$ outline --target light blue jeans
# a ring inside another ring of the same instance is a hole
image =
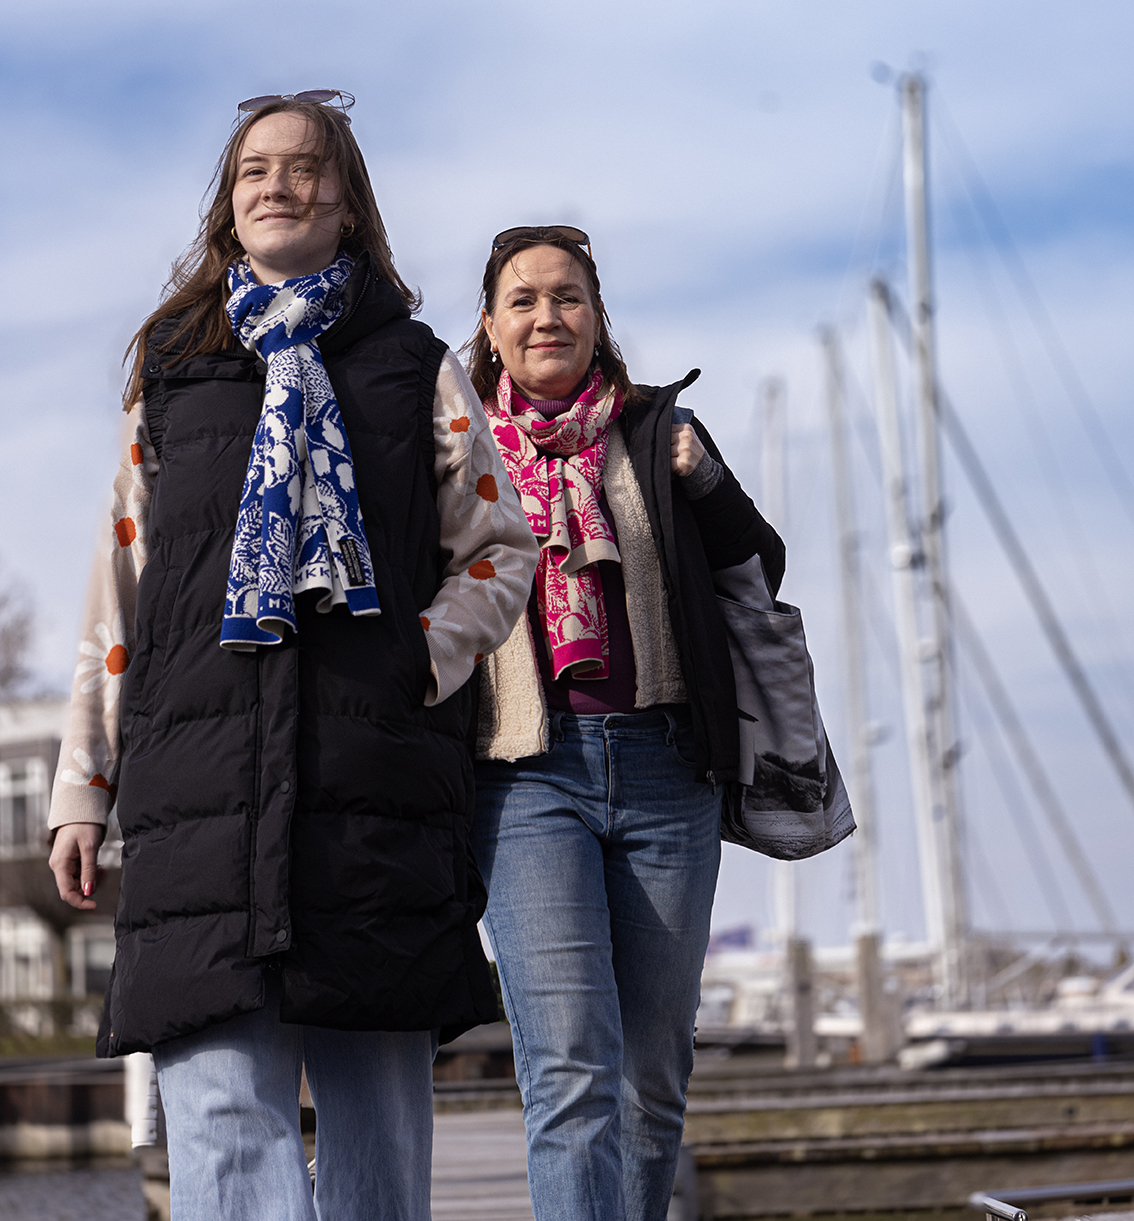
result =
[[[268,1004],[260,1010],[159,1045],[153,1050],[168,1133],[172,1221],[425,1221],[429,1221],[432,1138],[432,1062],[436,1044],[431,1032],[348,1032],[285,1024],[279,1020],[279,984],[269,969]],[[317,1113],[316,1192],[313,1198],[300,1129],[298,1097],[303,1064]]]
[[[685,1092],[693,1058],[693,1028],[720,854],[720,796],[694,780],[691,725],[687,708],[626,715],[553,715],[550,752],[511,763],[478,763],[474,849],[490,894],[485,924],[498,964],[524,1106],[530,1187],[536,1221],[664,1221],[670,1200],[683,1127]]]

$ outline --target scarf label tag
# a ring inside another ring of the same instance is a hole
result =
[[[363,567],[356,542],[349,538],[342,538],[339,542],[339,548],[350,586],[358,587],[366,584]]]

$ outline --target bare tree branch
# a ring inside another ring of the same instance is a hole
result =
[[[26,664],[32,642],[33,624],[32,610],[28,596],[7,574],[0,573],[0,699],[15,698],[29,679],[30,671]]]

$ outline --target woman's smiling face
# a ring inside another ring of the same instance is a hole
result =
[[[338,250],[342,228],[353,221],[345,207],[340,176],[334,164],[317,165],[315,137],[305,117],[283,111],[262,118],[249,129],[239,153],[232,197],[235,230],[258,281],[271,284],[320,271],[333,261]],[[307,204],[315,205],[305,214]]]
[[[522,249],[501,268],[492,315],[482,311],[482,320],[490,340],[518,391],[527,399],[546,400],[566,397],[582,379],[593,360],[598,328],[598,313],[581,264],[565,250],[554,246],[535,246]]]

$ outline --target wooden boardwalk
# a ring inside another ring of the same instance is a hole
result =
[[[437,1114],[435,1126],[432,1202],[433,1221],[533,1221],[527,1185],[524,1134],[520,1110],[514,1108]],[[44,1173],[6,1173],[0,1168],[0,1217],[5,1221],[142,1221],[145,1214],[140,1170],[135,1166],[100,1169],[59,1167]],[[37,1171],[52,1166],[52,1162],[36,1163]],[[168,1188],[164,1205],[168,1209]]]
[[[433,1221],[533,1221],[528,1191],[523,1121],[520,1109],[502,1109],[440,1113],[435,1115],[432,1203]]]

